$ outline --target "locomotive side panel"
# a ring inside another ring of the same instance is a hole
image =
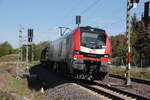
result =
[[[73,55],[73,45],[74,47],[73,35],[74,31],[66,37],[66,51],[67,49],[66,54],[66,60],[71,59],[72,59]]]
[[[57,40],[52,42],[52,45],[50,46],[49,53],[49,60],[55,62],[65,62],[67,58],[68,59],[69,58],[68,55],[70,55],[71,52],[69,51],[73,51],[71,49],[72,44],[71,43],[72,39],[71,41],[71,35],[68,35],[64,36]]]
[[[61,48],[62,46],[60,40],[59,40],[55,42],[54,43],[54,49],[55,47],[54,51],[55,53],[54,57],[54,61],[58,62],[60,59],[61,51],[62,53]],[[58,57],[59,57],[59,58],[58,59]]]
[[[63,38],[61,41],[61,48],[60,49],[61,53],[60,58],[61,58],[61,62],[64,62],[66,58],[66,51],[67,53],[66,44],[66,38]]]
[[[54,55],[54,47],[52,43],[51,45],[49,45],[48,53],[49,57],[48,59],[50,60],[53,59]]]

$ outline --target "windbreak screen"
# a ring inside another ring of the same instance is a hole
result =
[[[101,46],[105,46],[106,40],[105,38],[107,37],[101,32],[83,32],[82,30],[81,35],[81,46],[84,46],[89,48],[98,49],[103,47]]]

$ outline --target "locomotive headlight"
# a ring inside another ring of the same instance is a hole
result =
[[[77,60],[77,58],[72,58],[75,60]]]
[[[105,58],[108,58],[110,56],[108,55],[104,55]]]

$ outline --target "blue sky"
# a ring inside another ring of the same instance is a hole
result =
[[[90,26],[102,28],[106,30],[109,36],[110,35],[114,35],[125,32],[126,24],[126,9],[127,3],[126,5],[127,0],[74,0],[0,0],[0,42],[8,41],[9,42],[13,45],[14,48],[18,47],[18,42],[19,26],[21,23],[24,27],[24,37],[26,37],[27,29],[29,28],[33,28],[34,30],[34,41],[35,43],[39,43],[40,41],[49,40],[53,40],[59,37],[59,31],[56,27],[62,26],[66,26],[72,28],[72,29],[76,27],[75,22],[75,16],[77,15],[81,15],[82,19],[81,24],[82,22],[81,26]],[[140,18],[141,14],[143,11],[144,6],[144,2],[150,0],[141,0],[137,8],[133,9],[132,12],[137,14],[138,18]]]

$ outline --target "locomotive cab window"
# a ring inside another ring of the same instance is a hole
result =
[[[99,49],[106,45],[106,36],[102,33],[104,32],[99,32],[85,31],[81,31],[81,46],[82,46],[94,49]]]

